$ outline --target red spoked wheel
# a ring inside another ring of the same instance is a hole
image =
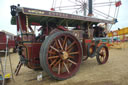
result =
[[[109,55],[108,47],[107,46],[103,44],[103,45],[100,46],[97,51],[97,55],[96,58],[98,63],[101,64],[105,64],[107,62]]]
[[[49,36],[43,43],[41,47],[40,54],[40,63],[42,67],[48,74],[49,75],[53,78],[58,80],[62,80],[72,77],[79,69],[81,63],[82,57],[82,49],[81,44],[71,33],[67,32],[58,32],[56,33],[55,33]]]

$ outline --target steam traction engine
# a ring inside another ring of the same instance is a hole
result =
[[[111,21],[100,19],[75,15],[69,14],[50,11],[35,9],[28,8],[16,6],[12,5],[14,6],[11,6],[11,11],[12,17],[11,24],[16,25],[17,25],[18,39],[19,37],[18,44],[18,50],[20,58],[19,67],[23,64],[25,64],[28,68],[35,69],[41,68],[43,70],[50,76],[55,79],[59,80],[63,80],[72,77],[79,69],[81,62],[89,57],[93,58],[94,57],[96,56],[96,58],[99,64],[103,64],[107,62],[109,54],[108,48],[105,43],[104,43],[99,40],[95,40],[95,37],[103,37],[105,36],[104,29],[106,29],[97,25],[100,23],[104,23],[105,25],[109,24],[113,24],[113,21]],[[35,33],[35,26],[41,28],[38,28],[39,33],[37,36]],[[17,76],[19,69],[17,70],[15,71]]]

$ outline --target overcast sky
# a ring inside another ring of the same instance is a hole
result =
[[[12,33],[16,34],[16,26],[12,26],[10,23],[11,16],[10,11],[10,5],[15,5],[19,4],[23,7],[27,7],[41,9],[49,10],[52,6],[52,1],[54,0],[0,0],[0,30],[5,30]],[[117,23],[113,26],[111,30],[114,30],[119,28],[128,27],[128,10],[127,12],[128,8],[128,0],[122,0],[122,6],[121,4],[118,18],[118,23]],[[108,1],[110,0],[105,0]],[[111,12],[113,12],[112,10]]]

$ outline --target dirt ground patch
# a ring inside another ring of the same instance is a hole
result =
[[[22,67],[18,76],[15,76],[15,81],[13,81],[13,80],[6,84],[9,85],[75,85],[73,84],[80,85],[128,85],[128,50],[127,48],[125,49],[112,49],[110,50],[110,54],[109,59],[107,63],[103,65],[98,65],[96,58],[90,58],[86,61],[82,63],[79,70],[76,74],[76,75],[71,78],[68,79],[63,81],[59,81],[52,79],[44,72],[43,73],[44,78],[43,79],[42,81],[38,81],[36,80],[37,76],[38,75],[42,72],[40,71],[35,71],[24,66]],[[11,55],[13,70],[15,69],[19,59],[17,54],[11,54]]]

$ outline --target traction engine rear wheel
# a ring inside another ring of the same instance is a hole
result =
[[[81,63],[82,57],[82,53],[83,55],[82,50],[81,44],[71,33],[64,31],[66,32],[58,32],[51,35],[44,41],[41,47],[40,54],[40,62],[41,66],[48,74],[49,75],[53,78],[58,80],[62,80],[72,77],[79,69]]]
[[[107,62],[109,55],[108,47],[107,46],[103,44],[103,45],[100,46],[97,51],[97,55],[96,58],[98,63],[101,64],[105,64]]]

